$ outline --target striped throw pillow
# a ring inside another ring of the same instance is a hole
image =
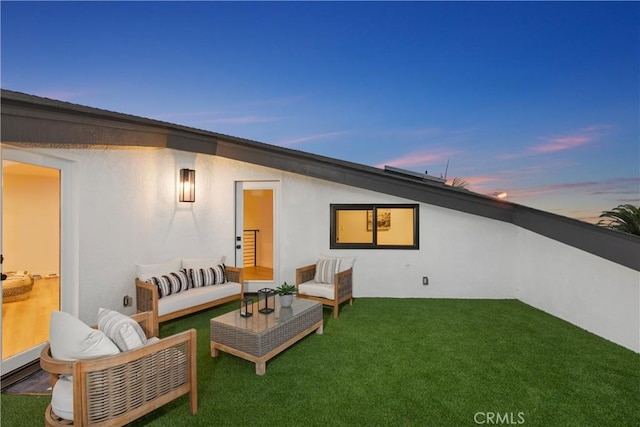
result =
[[[147,340],[144,332],[138,323],[129,317],[116,311],[100,308],[98,315],[98,329],[113,341],[121,351],[128,351],[145,345]]]
[[[189,277],[194,288],[197,287],[207,286],[226,283],[227,282],[225,266],[223,264],[212,267],[206,268],[188,269]]]
[[[316,265],[316,270],[315,274],[314,281],[318,283],[333,284],[334,282],[334,275],[339,272],[340,259],[320,259]]]
[[[152,277],[146,282],[156,285],[158,289],[158,298],[160,298],[187,290],[192,286],[189,278],[185,270],[179,270],[181,271],[174,272],[158,277]]]

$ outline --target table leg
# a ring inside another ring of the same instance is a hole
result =
[[[218,355],[218,349],[216,348],[214,343],[212,343],[210,344],[211,352],[211,357],[217,357]]]
[[[323,324],[321,324],[316,331],[316,334],[318,334],[322,335],[323,333]]]
[[[264,375],[266,371],[266,362],[262,361],[261,362],[257,362],[255,363],[256,367],[256,374],[259,375]]]

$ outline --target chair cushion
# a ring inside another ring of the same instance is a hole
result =
[[[185,270],[178,271],[172,272],[159,276],[155,276],[148,279],[147,282],[157,286],[158,290],[158,298],[161,298],[188,290],[191,286],[191,282]]]
[[[132,350],[145,345],[147,340],[144,332],[138,323],[129,317],[116,311],[100,308],[98,315],[98,328],[108,336],[118,347],[122,351]]]
[[[162,276],[171,272],[178,271],[181,269],[181,258],[176,258],[169,261],[163,263],[153,264],[136,264],[136,270],[137,278],[143,281],[148,281],[152,277]]]
[[[52,357],[61,360],[74,360],[92,358],[117,354],[120,352],[118,348],[102,331],[91,328],[75,317],[67,313],[59,311],[53,311],[50,318],[49,339]]]
[[[314,281],[310,281],[298,285],[298,294],[305,295],[314,296],[328,299],[333,300],[335,295],[334,292],[334,285],[325,283],[318,283]]]
[[[213,285],[222,284],[227,282],[225,266],[222,264],[211,267],[203,268],[191,268],[186,270],[193,287],[197,287]]]
[[[73,420],[73,384],[72,379],[65,376],[61,376],[52,389],[51,407],[54,414],[66,420]]]
[[[341,260],[333,258],[334,259],[321,259],[317,261],[316,266],[314,281],[318,283],[323,283],[332,284],[334,281],[334,275],[339,271],[340,261]]]
[[[356,260],[356,258],[354,257],[335,257],[327,255],[321,254],[319,259],[336,259],[340,260],[340,262],[338,272],[346,271],[347,270],[353,267]]]
[[[182,269],[192,269],[207,268],[221,264],[224,264],[226,260],[226,256],[213,256],[215,257],[193,258],[182,258]]]

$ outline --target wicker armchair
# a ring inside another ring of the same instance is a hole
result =
[[[335,274],[333,280],[333,284],[321,283],[315,283],[314,278],[316,274],[316,264],[296,268],[296,279],[297,297],[313,300],[329,306],[333,307],[334,318],[338,318],[340,304],[348,300],[351,306],[353,303],[352,289],[353,281],[353,267]]]
[[[190,411],[195,415],[197,411],[196,334],[195,329],[190,329],[136,349],[111,356],[83,360],[69,361],[56,360],[51,356],[49,344],[44,347],[41,353],[40,364],[42,369],[50,373],[52,387],[58,380],[59,375],[71,375],[73,386],[73,421],[62,419],[53,413],[51,404],[47,407],[45,415],[45,426],[122,426],[144,415],[185,394],[190,394]],[[130,316],[139,322],[148,337],[152,336],[155,324],[152,312],[146,312]]]

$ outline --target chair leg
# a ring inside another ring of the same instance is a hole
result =
[[[339,313],[338,314],[339,308],[339,304],[335,304],[334,307],[334,318],[337,319],[338,319]]]

